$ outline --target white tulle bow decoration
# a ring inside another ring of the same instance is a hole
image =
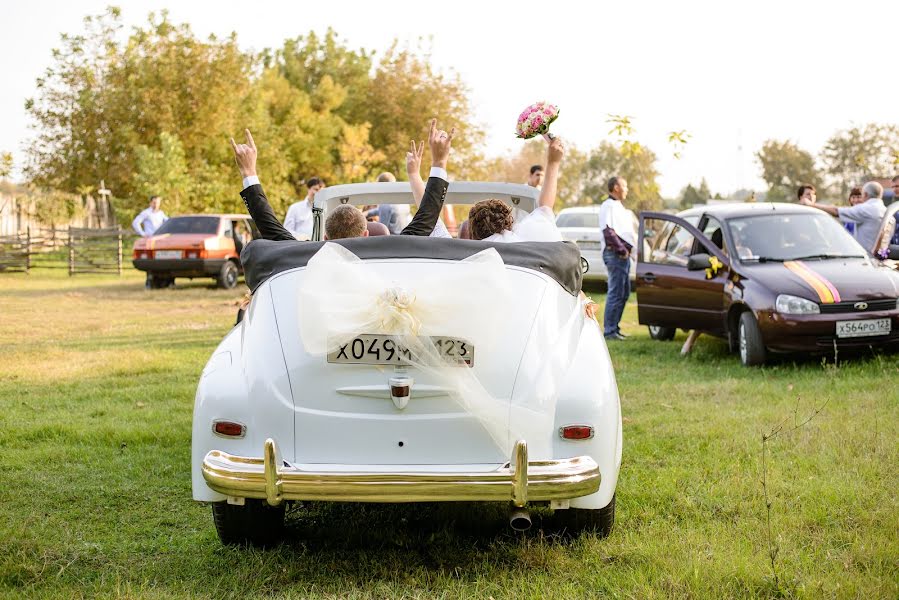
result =
[[[509,273],[498,252],[490,248],[461,261],[440,261],[440,267],[422,276],[421,261],[377,261],[369,265],[338,243],[326,243],[308,262],[300,284],[298,299],[298,317],[301,341],[307,354],[320,356],[336,351],[361,334],[389,335],[397,345],[410,351],[412,358],[409,366],[417,371],[415,381],[426,381],[444,388],[457,404],[478,420],[504,455],[508,455],[515,440],[546,436],[545,422],[551,423],[555,410],[555,393],[560,375],[567,366],[570,354],[564,343],[545,348],[547,358],[532,367],[547,374],[536,379],[535,388],[513,408],[521,414],[510,431],[510,402],[506,376],[490,372],[491,357],[507,352],[502,339],[497,338],[496,325],[508,319],[507,308],[515,303]],[[432,341],[432,336],[456,338],[469,341],[481,358],[471,367],[449,362]],[[580,317],[579,306],[572,298],[573,317]],[[488,390],[479,378],[479,374],[497,388]],[[533,322],[522,322],[519,327],[532,328]]]
[[[402,287],[393,287],[386,289],[377,299],[377,309],[382,318],[380,327],[383,332],[396,335],[418,335],[421,329],[421,321],[414,313],[413,308],[417,295]]]

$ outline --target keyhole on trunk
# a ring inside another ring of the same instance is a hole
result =
[[[403,441],[399,441],[398,444],[399,447],[403,447],[404,446],[404,442]]]

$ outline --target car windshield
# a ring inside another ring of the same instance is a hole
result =
[[[599,215],[596,213],[562,213],[557,217],[556,224],[559,227],[571,227],[594,228],[598,228],[599,224]]]
[[[190,217],[175,217],[168,220],[158,229],[154,233],[154,235],[167,234],[214,234],[218,232],[219,221],[219,217],[192,216]]]
[[[865,257],[863,249],[836,220],[823,214],[770,214],[728,219],[728,226],[734,242],[735,254],[744,262],[756,262],[858,257]]]

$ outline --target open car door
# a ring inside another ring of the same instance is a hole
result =
[[[726,329],[724,288],[731,264],[724,252],[695,227],[683,219],[669,214],[653,212],[641,212],[640,216],[636,286],[639,323],[652,326],[699,330],[714,333],[724,333]]]
[[[899,260],[899,201],[896,201],[888,206],[881,223],[880,231],[875,241],[874,247],[869,249],[874,256],[883,259]]]

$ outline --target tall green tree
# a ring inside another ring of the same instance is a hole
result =
[[[650,149],[635,142],[629,142],[627,146],[620,147],[608,141],[602,141],[600,145],[589,153],[582,171],[584,182],[582,193],[584,198],[589,198],[592,203],[599,202],[608,196],[607,185],[609,179],[614,176],[624,177],[627,181],[629,190],[628,203],[633,210],[657,210],[663,205],[657,181],[656,155]]]
[[[842,199],[847,196],[850,188],[858,186],[871,179],[892,177],[899,172],[899,126],[871,123],[860,127],[854,127],[836,132],[826,143],[821,153],[821,159],[826,173],[831,180],[833,189]]]
[[[762,177],[769,187],[766,200],[771,202],[796,201],[796,191],[801,184],[811,184],[821,188],[821,178],[815,166],[815,161],[813,156],[790,141],[767,140],[756,156],[762,168]]]
[[[441,128],[457,127],[459,135],[453,143],[453,171],[455,176],[467,179],[482,165],[480,150],[484,137],[484,130],[474,120],[468,90],[457,74],[444,74],[435,70],[427,53],[421,49],[401,48],[395,41],[378,63],[367,97],[364,121],[371,123],[370,141],[373,147],[385,155],[380,169],[404,174],[406,153],[411,139],[426,139],[429,117],[437,117]]]
[[[280,49],[274,51],[268,50],[263,53],[263,60],[267,66],[273,66],[294,87],[313,95],[325,77],[337,83],[346,91],[343,100],[334,111],[348,123],[356,124],[366,122],[365,108],[370,87],[374,53],[363,49],[351,49],[341,40],[333,29],[329,28],[322,38],[312,30],[306,35],[286,40]]]
[[[120,11],[111,8],[103,15],[85,18],[85,34],[73,36],[62,35],[62,49],[54,51],[54,63],[38,83],[38,96],[25,104],[37,125],[38,135],[31,148],[28,174],[38,185],[74,190],[97,185],[102,178],[128,208],[139,209],[144,201],[137,189],[138,157],[140,149],[164,152],[160,144],[163,132],[177,139],[183,151],[189,177],[195,182],[194,193],[206,189],[206,196],[194,199],[197,204],[214,209],[236,204],[232,193],[229,202],[217,196],[232,173],[226,140],[245,123],[252,123],[253,106],[249,78],[252,60],[238,49],[235,38],[198,41],[188,26],[171,24],[166,14],[150,15],[147,25],[136,29],[124,42],[120,41]]]
[[[11,152],[0,152],[0,180],[4,180],[8,178],[12,175],[14,164],[13,156]]]

